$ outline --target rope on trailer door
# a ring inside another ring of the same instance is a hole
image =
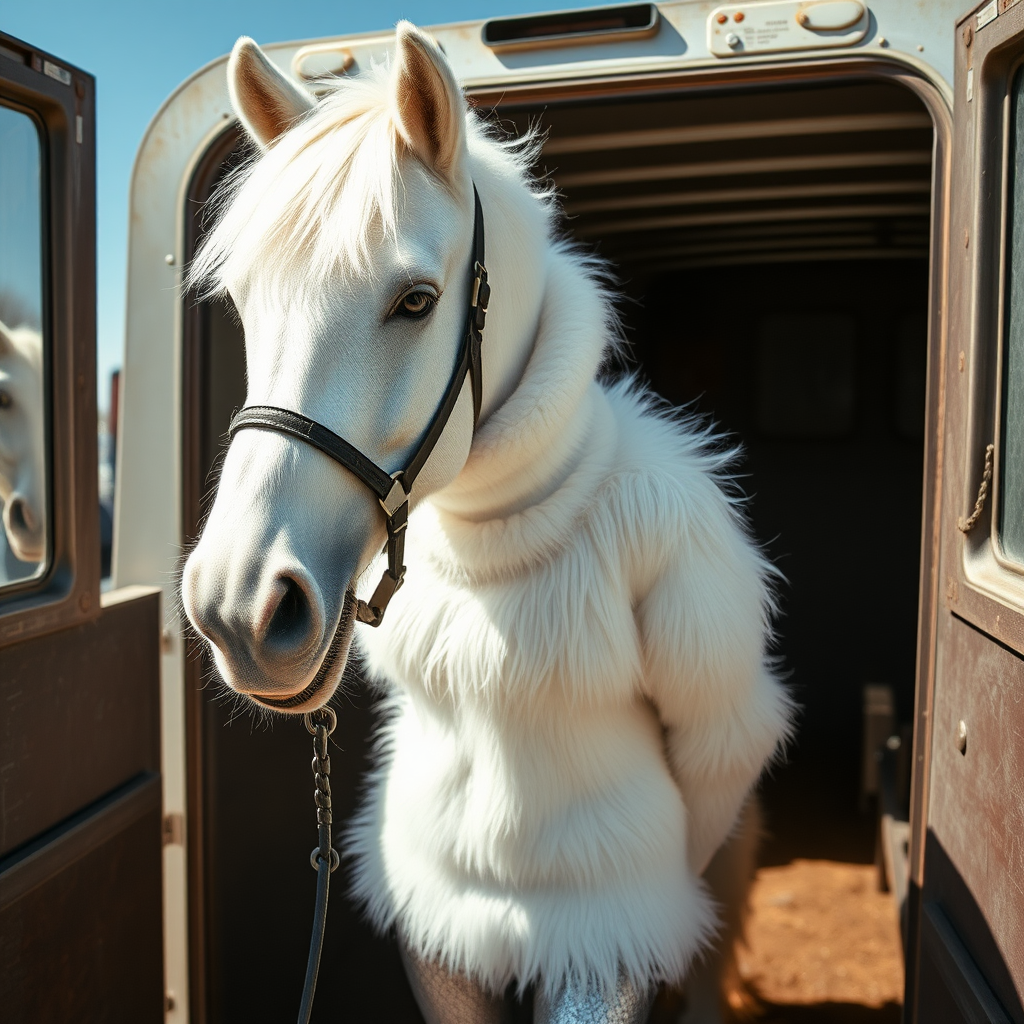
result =
[[[957,525],[958,529],[965,534],[971,531],[979,519],[983,511],[986,501],[993,471],[994,444],[988,444],[985,451],[984,467],[982,478],[974,508],[971,514],[966,520],[962,517],[958,518]]]

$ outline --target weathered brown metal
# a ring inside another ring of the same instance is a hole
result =
[[[999,16],[980,26],[973,10],[957,25],[950,235],[966,242],[949,253],[946,341],[938,348],[940,403],[929,437],[939,471],[934,478],[935,518],[929,530],[936,549],[938,607],[931,639],[922,631],[921,659],[933,666],[919,685],[915,765],[906,1020],[914,1022],[1019,1019],[1024,1015],[1020,994],[1024,989],[1024,859],[1024,712],[1024,575],[1000,557],[992,526],[996,492],[968,535],[956,527],[976,498],[987,442],[998,436],[1004,275],[1008,93],[1024,52],[1024,7],[1001,5]]]

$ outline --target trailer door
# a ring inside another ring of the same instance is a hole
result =
[[[0,793],[0,1017],[10,1024],[49,1022],[158,1022],[164,1018],[161,868],[161,787],[159,769],[159,599],[156,591],[130,590],[101,595],[95,382],[95,266],[94,81],[88,74],[0,33],[0,511]]]
[[[945,1022],[1024,1022],[1024,2],[991,0],[957,24],[953,146],[948,243],[949,269],[942,324],[933,325],[933,335],[946,337],[932,348],[934,390],[930,398],[937,471],[926,510],[920,669],[915,747],[915,772],[907,967],[907,1020],[929,1024]]]

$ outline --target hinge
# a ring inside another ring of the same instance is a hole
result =
[[[164,816],[162,823],[162,835],[163,845],[183,845],[184,829],[184,822],[182,813],[172,813]]]

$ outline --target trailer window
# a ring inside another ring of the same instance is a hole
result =
[[[34,120],[24,112],[0,104],[0,514],[0,589],[44,574],[48,560],[48,480],[43,328],[42,191],[40,134]]]
[[[1008,192],[1007,230],[1008,248],[1006,255],[1007,278],[1005,304],[1006,335],[1004,341],[1004,354],[1000,467],[999,533],[1004,554],[1015,561],[1024,563],[1024,197],[1019,193],[1024,186],[1024,176],[1021,172],[1024,159],[1024,69],[1017,71],[1012,89],[1012,105]]]

